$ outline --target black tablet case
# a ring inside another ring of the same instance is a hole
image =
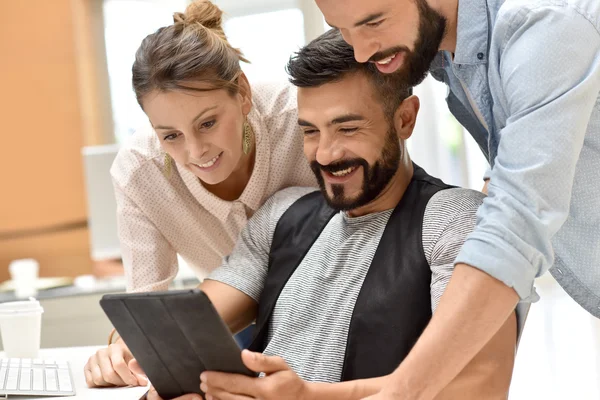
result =
[[[256,374],[246,368],[242,362],[240,350],[227,327],[218,314],[207,296],[197,288],[193,290],[106,295],[100,300],[100,305],[141,366],[155,388],[163,399],[170,399],[189,393],[201,393],[199,375],[205,370],[235,373],[256,376]]]

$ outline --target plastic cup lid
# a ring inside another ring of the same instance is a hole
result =
[[[27,271],[28,272],[32,270],[35,271],[39,270],[39,263],[34,259],[21,259],[12,261],[9,265],[9,270],[11,274],[14,274]]]
[[[2,303],[0,303],[0,315],[8,315],[23,314],[43,312],[43,309],[38,301],[32,298],[28,301],[17,301]]]

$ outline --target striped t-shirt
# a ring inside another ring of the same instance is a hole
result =
[[[350,321],[357,298],[392,210],[351,218],[344,212],[339,212],[331,219],[282,290],[274,309],[268,333],[268,343],[264,354],[281,356],[302,379],[317,382],[340,382]],[[482,193],[466,189],[454,188],[437,192],[427,204],[423,224],[423,250],[432,272],[431,291],[432,312],[434,311],[452,273],[454,261],[467,235],[473,230],[476,220],[476,212],[485,197]],[[232,254],[224,259],[223,265],[208,277],[229,285],[243,292],[258,302],[266,279],[271,242],[277,223],[286,210],[297,200],[315,189],[311,188],[289,188],[276,193],[250,220],[243,230]]]

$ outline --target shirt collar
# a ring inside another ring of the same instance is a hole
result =
[[[454,56],[454,64],[478,64],[487,63],[488,59],[489,28],[488,15],[488,6],[486,0],[459,0],[458,9],[457,34],[457,41]]]
[[[239,199],[233,202],[224,200],[214,195],[205,188],[194,174],[185,168],[178,166],[178,171],[183,181],[190,192],[202,207],[219,219],[222,223],[226,222],[233,208],[234,202],[241,202],[255,212],[262,203],[268,180],[270,161],[270,149],[269,136],[260,114],[254,105],[248,116],[248,120],[253,130],[255,138],[255,162],[251,177],[247,185]]]

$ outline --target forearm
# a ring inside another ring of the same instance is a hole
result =
[[[514,310],[519,299],[515,291],[482,271],[463,264],[457,264],[453,276],[430,323],[406,358],[389,379],[388,388],[402,395],[404,399],[430,400],[448,385],[498,331]]]
[[[237,333],[252,323],[256,319],[257,304],[253,299],[235,288],[224,283],[210,279],[205,279],[199,288],[208,296],[218,313],[228,326],[232,333]]]
[[[380,391],[389,378],[389,376],[375,378],[356,380],[346,382],[334,383],[308,383],[308,398],[312,400],[351,400],[355,399],[358,400],[376,393]]]

